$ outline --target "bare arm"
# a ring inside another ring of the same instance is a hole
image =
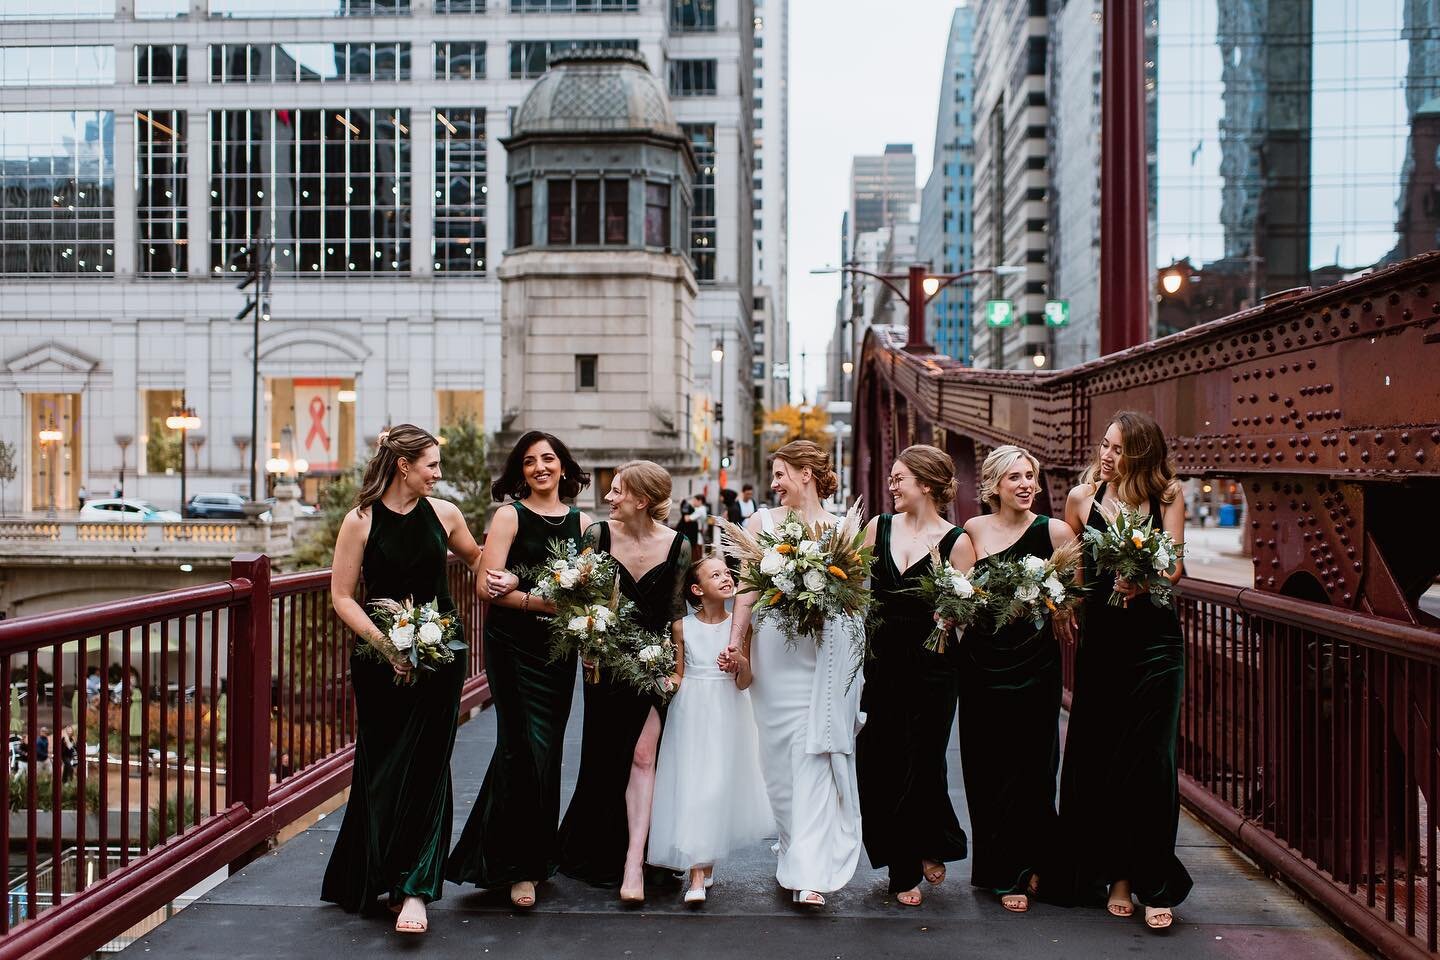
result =
[[[477,574],[477,583],[484,579],[479,576],[482,551],[468,527],[464,517],[458,506],[450,501],[427,497],[447,532],[447,543],[451,551],[473,572]]]
[[[878,526],[879,514],[872,517],[867,523],[865,529],[864,546],[872,549],[876,545],[878,533]]]
[[[1072,488],[1067,497],[1064,514],[1064,522],[1068,525],[1075,536],[1079,536],[1083,531],[1088,519],[1086,506],[1093,498],[1095,491],[1094,485],[1082,483]]]
[[[953,546],[948,559],[949,564],[955,569],[968,575],[978,561],[978,557],[975,545],[968,532],[962,530],[961,535]]]
[[[753,671],[751,665],[751,643],[753,632],[746,634],[741,647],[734,659],[736,668],[734,674],[736,687],[741,690],[749,689],[753,681]]]
[[[1048,528],[1052,550],[1058,549],[1075,541],[1077,536],[1067,522],[1051,518],[1048,522]],[[1052,619],[1055,636],[1063,643],[1070,643],[1074,638],[1074,620],[1073,611],[1065,611],[1063,615],[1057,613]],[[1083,583],[1083,567],[1076,565],[1075,582],[1077,586]]]
[[[360,574],[364,551],[371,525],[371,517],[352,509],[344,518],[335,546],[331,580],[331,594],[332,606],[342,622],[366,642],[372,644],[384,636],[380,628],[374,624],[355,597]],[[410,665],[393,665],[398,673],[409,672]]]
[[[671,689],[677,689],[684,676],[685,670],[684,642],[682,626],[682,621],[676,620],[671,623],[672,640],[675,648],[676,668],[671,677]]]
[[[507,575],[508,552],[518,531],[518,515],[514,506],[506,504],[497,511],[487,536],[480,562],[480,571],[486,580]],[[513,590],[502,595],[488,598],[488,602],[494,605],[536,613],[553,614],[555,609],[553,604],[525,591]]]
[[[1165,532],[1169,534],[1179,548],[1184,546],[1185,506],[1182,493],[1177,482],[1172,489],[1173,499],[1169,504],[1162,504],[1162,526]],[[1173,582],[1177,582],[1183,575],[1184,566],[1183,559],[1177,561],[1175,569],[1168,577]]]
[[[757,595],[753,592],[736,593],[732,615],[731,637],[727,652],[732,655],[739,650],[751,625],[752,614]],[[745,521],[744,528],[752,534],[758,533],[764,526],[758,509],[752,516]]]

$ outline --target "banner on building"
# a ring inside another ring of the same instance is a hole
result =
[[[293,379],[294,390],[295,458],[308,461],[308,472],[340,470],[338,396],[342,381],[338,379]]]

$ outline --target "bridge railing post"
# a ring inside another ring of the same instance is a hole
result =
[[[271,742],[271,572],[269,558],[262,554],[240,554],[232,559],[231,579],[248,579],[252,585],[251,596],[232,613],[229,658],[229,683],[232,702],[227,721],[228,762],[227,767],[229,801],[242,803],[254,814],[269,804],[269,782]]]

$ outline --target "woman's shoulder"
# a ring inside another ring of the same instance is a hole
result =
[[[1098,492],[1099,486],[1098,482],[1082,481],[1071,488],[1068,495],[1067,500],[1073,503],[1083,502],[1086,499],[1093,498]]]

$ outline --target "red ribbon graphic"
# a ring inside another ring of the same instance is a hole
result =
[[[305,447],[310,448],[314,440],[318,437],[325,451],[329,451],[331,439],[324,426],[324,418],[326,411],[326,405],[322,397],[317,395],[312,398],[309,404],[309,413],[312,419],[312,423],[305,439]]]

